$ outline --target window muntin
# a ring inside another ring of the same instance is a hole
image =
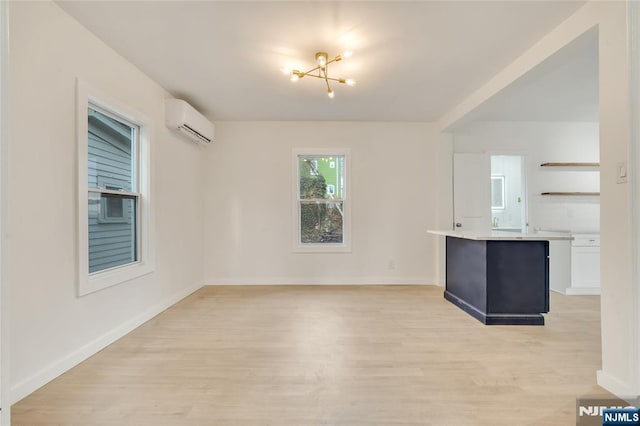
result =
[[[90,104],[88,108],[87,154],[88,212],[88,272],[92,274],[134,263],[139,260],[139,212],[140,195],[138,189],[137,166],[140,127],[104,109]]]
[[[342,154],[321,155],[313,154],[300,154],[296,156],[297,168],[297,187],[298,245],[302,247],[344,247],[346,243],[345,227],[346,163],[346,156]]]

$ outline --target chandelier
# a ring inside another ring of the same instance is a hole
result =
[[[335,94],[330,84],[330,81],[346,84],[350,86],[354,86],[356,82],[352,79],[338,78],[329,77],[329,65],[336,62],[349,58],[352,54],[352,52],[348,51],[334,57],[333,59],[329,60],[327,52],[317,52],[315,55],[317,66],[305,72],[295,69],[291,70],[287,69],[283,69],[284,73],[290,76],[291,82],[296,82],[303,77],[307,76],[324,80],[327,88],[327,94],[329,98],[334,98]]]

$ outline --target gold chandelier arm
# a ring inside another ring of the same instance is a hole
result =
[[[315,72],[313,71],[318,71],[322,68],[320,66],[316,66],[316,67],[306,72],[303,73],[306,75],[314,76],[311,73]],[[321,76],[320,78],[322,78]]]
[[[334,78],[322,75],[313,74],[300,72],[300,73],[295,74],[301,77],[302,76],[307,76],[320,79],[325,80],[335,81],[342,84],[346,83],[346,79],[342,78]]]
[[[315,74],[303,73],[301,73],[302,75],[316,78],[323,79],[324,81],[324,76]]]
[[[328,90],[330,93],[332,90],[329,84],[328,71],[328,62],[327,65],[321,70],[324,75],[324,79]]]
[[[326,65],[328,65],[328,64],[342,60],[342,56],[340,55],[337,56],[332,59],[333,60],[327,61]]]
[[[347,79],[341,78],[334,78],[323,75],[312,74],[306,73],[299,73],[298,75],[302,76],[302,75],[321,79],[325,80],[325,79],[338,82],[341,83],[345,83]]]

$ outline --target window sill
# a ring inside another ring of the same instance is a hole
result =
[[[350,246],[346,245],[298,245],[293,248],[293,253],[351,253],[352,251]]]
[[[152,273],[155,269],[154,265],[148,263],[138,262],[135,263],[98,272],[89,275],[80,280],[78,294],[81,297],[104,289],[110,287],[121,284],[126,282],[143,276]]]

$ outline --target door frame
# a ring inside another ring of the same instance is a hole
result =
[[[8,161],[9,127],[9,67],[8,63],[9,57],[9,2],[0,1],[0,408],[0,425],[10,425],[10,418],[9,377],[9,336],[8,269],[7,233],[8,229]]]

